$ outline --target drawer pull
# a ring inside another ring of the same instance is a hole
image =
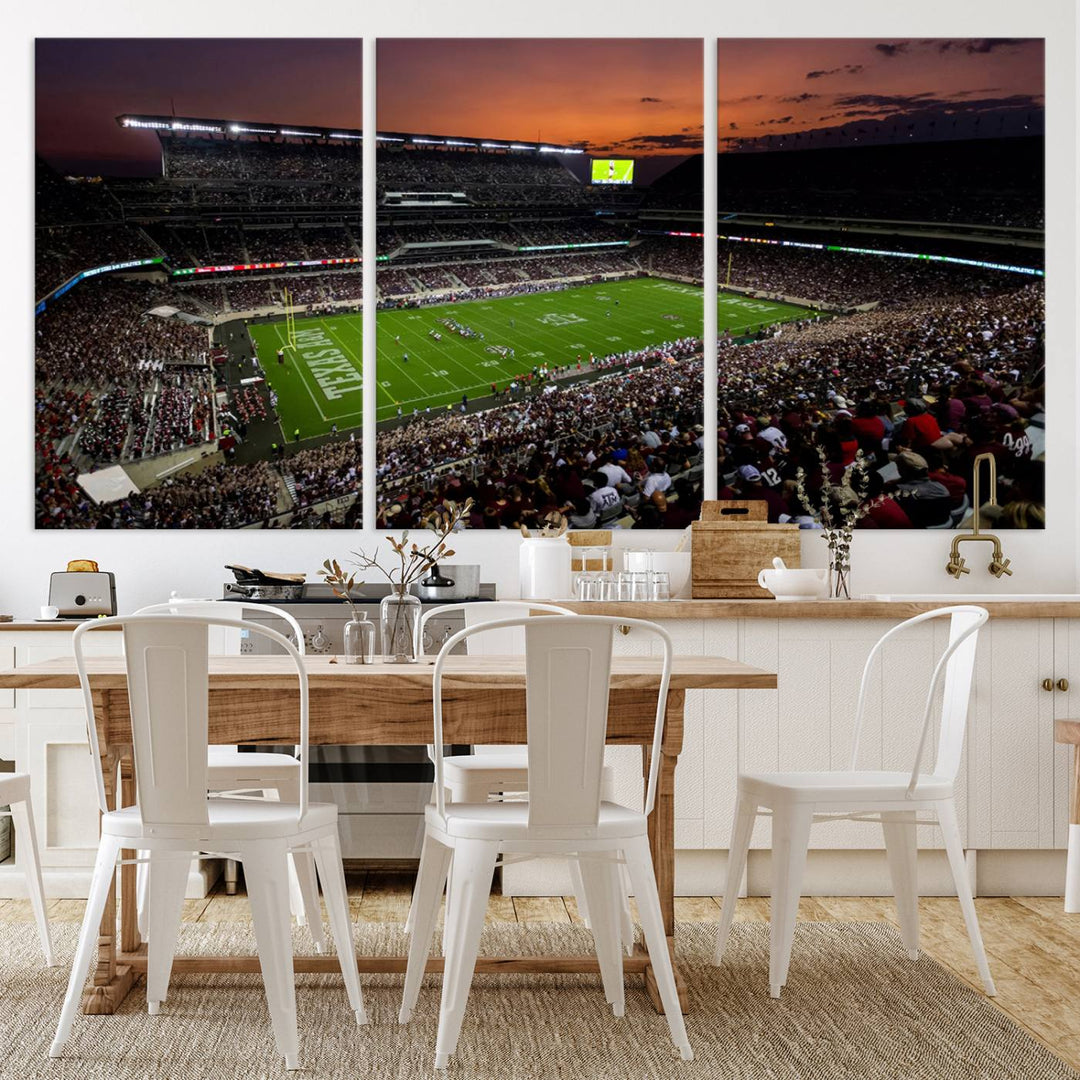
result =
[[[1047,678],[1042,681],[1041,685],[1043,690],[1049,692],[1054,689],[1054,684],[1053,679]]]
[[[1060,678],[1057,683],[1057,687],[1060,691],[1064,692],[1068,692],[1070,686],[1068,678]]]

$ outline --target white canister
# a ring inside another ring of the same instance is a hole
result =
[[[523,538],[519,556],[519,573],[520,595],[521,599],[546,600],[567,599],[571,597],[571,568],[572,550],[568,538],[563,537]]]

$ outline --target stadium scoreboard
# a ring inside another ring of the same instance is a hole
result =
[[[633,183],[634,160],[625,159],[591,159],[591,184],[620,184],[629,185]]]

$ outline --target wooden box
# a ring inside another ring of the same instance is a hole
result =
[[[692,524],[692,597],[697,598],[738,598],[769,599],[772,595],[756,584],[760,570],[771,568],[774,557],[780,556],[789,568],[800,568],[800,530],[797,525],[771,524],[767,522],[768,506],[761,500],[704,501],[701,520]]]

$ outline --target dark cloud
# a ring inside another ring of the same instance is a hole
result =
[[[817,79],[837,74],[856,75],[860,74],[864,69],[864,65],[858,64],[849,64],[830,69],[814,70],[806,73],[806,79]]]
[[[776,100],[786,103],[802,103],[820,97],[820,94],[806,92],[797,95],[780,97]]]
[[[790,114],[782,117],[772,118],[764,122],[769,125],[780,124],[791,122],[793,118]]]
[[[757,101],[762,101],[766,95],[760,94],[748,95],[736,98],[719,99],[718,104],[722,106],[737,105]]]
[[[739,125],[735,122],[729,122],[728,126],[729,130],[737,130]]]
[[[661,103],[661,99],[656,97],[648,96],[644,96],[640,98],[640,103]]]
[[[992,97],[971,98],[965,95],[957,94],[947,98],[925,93],[902,95],[863,93],[837,97],[835,103],[844,117],[887,115],[914,112],[945,115],[961,114],[1005,110],[1035,109],[1043,107],[1041,95],[1021,94]]]
[[[891,43],[879,43],[874,45],[874,49],[886,57],[891,58],[907,52],[910,42],[906,41]]]
[[[638,134],[612,143],[608,149],[621,152],[640,152],[701,150],[701,136],[697,133],[678,132],[667,134]]]
[[[1039,40],[1028,38],[978,38],[974,39],[947,39],[919,43],[932,45],[940,52],[960,51],[970,54],[986,54],[991,53],[998,49],[1013,49],[1032,44]]]

